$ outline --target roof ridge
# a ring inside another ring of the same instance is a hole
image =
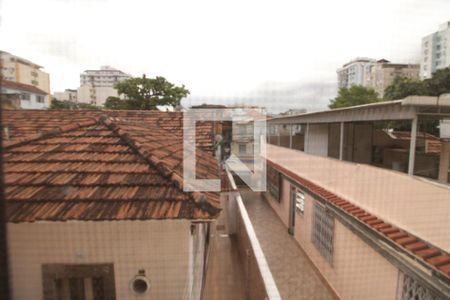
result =
[[[53,137],[57,136],[63,133],[75,130],[84,127],[92,126],[93,125],[98,124],[99,121],[100,120],[94,117],[89,117],[93,120],[86,121],[76,122],[71,123],[48,130],[35,134],[27,136],[23,138],[12,141],[4,141],[1,146],[6,149],[24,145],[28,143],[42,139]]]
[[[164,162],[164,160],[153,155],[147,150],[143,150],[140,144],[133,140],[129,133],[123,131],[118,124],[114,123],[114,117],[110,117],[103,115],[100,119],[101,122],[111,130],[130,147],[136,151],[142,158],[157,169],[161,174],[163,176],[171,180],[177,188],[184,192],[189,194],[189,195],[194,201],[198,208],[205,210],[213,216],[218,214],[221,210],[221,209],[213,205],[208,199],[204,193],[196,191],[192,192],[185,192],[183,189],[184,180],[181,174],[172,169],[169,165]],[[133,126],[137,126],[149,129],[149,128],[133,122]],[[173,135],[172,133],[168,132],[168,134]],[[168,131],[166,130],[161,128],[161,130]]]

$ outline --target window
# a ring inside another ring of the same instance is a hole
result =
[[[281,174],[273,168],[269,166],[267,166],[267,187],[270,195],[280,202],[281,200],[281,194],[280,190],[281,182]]]
[[[86,299],[100,300],[115,299],[114,272],[112,264],[44,264],[42,267],[43,289],[43,299],[71,300]]]
[[[246,152],[246,144],[239,144],[239,153],[241,154],[245,154]]]
[[[30,98],[30,94],[26,93],[22,93],[21,95],[21,99],[24,100],[28,100],[29,102]]]
[[[37,95],[36,97],[36,101],[39,103],[44,103],[45,97],[41,95]]]
[[[324,207],[317,203],[314,203],[314,210],[312,232],[312,242],[321,255],[331,264],[332,263],[333,245],[334,223],[334,218],[330,214]]]
[[[441,299],[434,295],[433,295],[431,291],[422,285],[416,280],[406,274],[400,272],[399,283],[399,289],[401,289],[398,294],[398,300],[413,300],[417,299],[430,300],[436,300]]]
[[[304,214],[305,204],[305,196],[304,192],[300,189],[296,187],[294,187],[295,198],[295,202],[296,212],[300,213],[302,215]]]

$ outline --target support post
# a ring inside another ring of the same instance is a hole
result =
[[[308,153],[309,149],[308,150],[309,142],[309,122],[308,124],[307,122],[306,127],[304,142],[304,152],[307,153]]]
[[[439,173],[438,180],[439,182],[447,184],[449,179],[448,176],[450,165],[450,140],[444,140],[441,145],[441,149],[439,167]]]
[[[277,141],[279,147],[281,145],[280,138],[280,126],[278,125],[276,125],[277,137]]]
[[[292,149],[292,143],[293,135],[292,137],[293,133],[293,124],[288,125],[290,126],[290,130],[289,143],[289,148]]]
[[[412,119],[411,126],[411,133],[409,155],[408,171],[408,175],[414,175],[414,167],[415,159],[416,145],[417,133],[418,117],[416,116]]]
[[[344,142],[344,122],[341,122],[340,125],[340,137],[339,154],[339,160],[343,160]]]

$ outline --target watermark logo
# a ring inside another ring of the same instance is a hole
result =
[[[216,155],[227,168],[238,176],[242,180],[254,191],[266,191],[266,114],[263,109],[255,108],[234,108],[232,109],[192,109],[184,112],[183,119],[183,173],[184,181],[183,190],[187,192],[197,191],[204,192],[217,192],[221,191],[221,186],[220,179],[197,179],[196,174],[196,165],[198,157],[196,154],[196,124],[204,122],[211,122],[216,131],[215,141]]]

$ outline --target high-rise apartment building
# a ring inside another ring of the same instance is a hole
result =
[[[415,64],[402,64],[392,63],[389,61],[384,59],[378,60],[367,58],[357,58],[345,64],[337,70],[338,78],[338,88],[350,88],[351,86],[358,85],[374,89],[380,97],[383,97],[385,89],[391,84],[396,77],[403,77],[417,79],[419,78],[419,72],[420,66]]]
[[[420,77],[423,79],[431,78],[432,74],[436,71],[450,66],[450,20],[440,26],[438,31],[423,38],[422,41],[421,62]]]
[[[16,82],[21,84],[30,85],[43,91],[47,94],[45,97],[45,102],[49,105],[50,83],[49,74],[41,70],[43,67],[37,64],[26,59],[22,58],[10,53],[0,50],[0,74],[2,79],[9,81]]]
[[[367,58],[357,58],[345,64],[337,70],[338,78],[338,88],[348,88],[354,85],[364,85],[365,80],[368,72],[370,68],[376,61],[375,59]]]
[[[379,97],[383,97],[386,88],[393,83],[394,79],[397,77],[409,78],[414,79],[419,79],[419,75],[420,65],[416,64],[400,64],[392,63],[383,59],[378,61],[369,68],[369,71],[365,78],[364,86],[374,89],[378,93]]]
[[[77,92],[78,101],[98,105],[103,105],[107,98],[111,96],[118,96],[117,91],[114,87],[116,83],[132,77],[130,75],[109,66],[103,66],[98,70],[85,70],[80,76],[80,86]]]

